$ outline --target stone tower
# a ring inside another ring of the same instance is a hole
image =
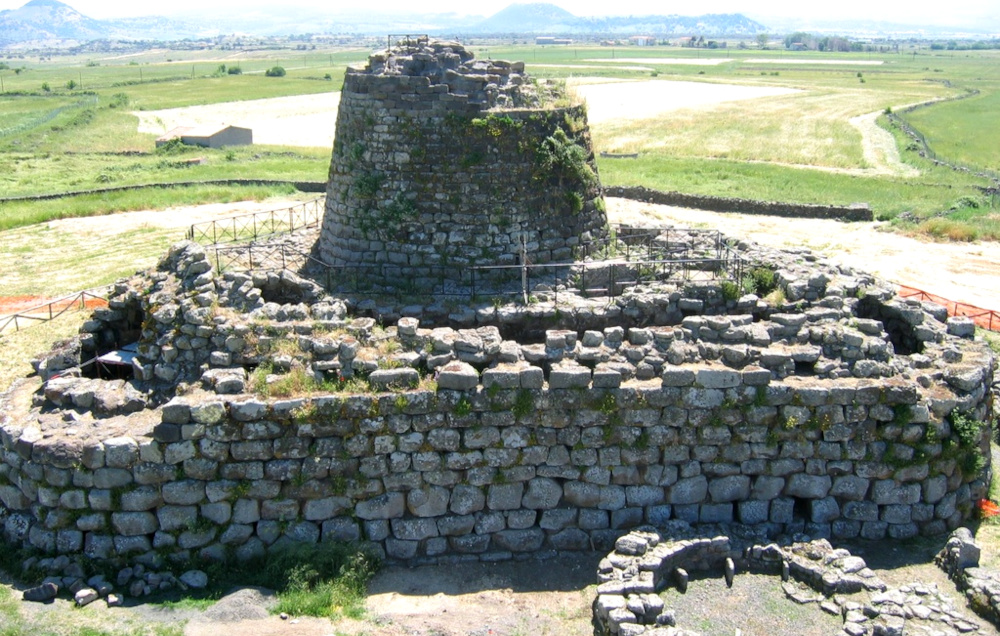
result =
[[[374,54],[363,69],[348,69],[342,93],[328,183],[327,204],[319,248],[321,259],[371,284],[422,289],[444,282],[468,281],[470,267],[520,264],[523,254],[531,264],[572,261],[579,245],[607,236],[607,222],[584,106],[571,104],[562,87],[536,82],[524,76],[524,63],[476,60],[460,44],[411,39],[385,52]]]

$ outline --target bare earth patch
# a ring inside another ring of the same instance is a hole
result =
[[[658,80],[620,82],[605,84],[589,84],[577,87],[576,91],[587,100],[589,122],[593,125],[599,125],[603,122],[652,118],[667,112],[684,108],[707,107],[718,103],[784,95],[800,92],[796,89],[770,86],[746,86],[742,85]]]
[[[786,64],[809,65],[817,64],[826,65],[881,65],[885,62],[881,60],[860,60],[838,59],[787,59],[781,57],[779,58],[752,58],[743,60],[744,63],[769,64]]]
[[[627,63],[654,64],[659,65],[682,65],[705,66],[713,66],[734,61],[732,58],[674,58],[669,57],[665,58],[615,58],[611,60],[606,59],[587,59],[583,61],[588,62]]]
[[[340,93],[329,93],[243,101],[132,113],[139,118],[139,132],[160,135],[176,127],[225,123],[251,128],[255,144],[332,148]],[[570,79],[569,83],[588,104],[588,120],[597,129],[608,123],[658,118],[668,113],[684,109],[707,110],[721,104],[794,94],[802,91],[784,87],[662,80],[625,80],[586,77]],[[917,170],[902,163],[893,137],[874,123],[879,113],[875,112],[853,117],[849,121],[860,133],[866,168],[840,168],[808,165],[800,167],[861,176],[897,175],[914,176]],[[629,58],[611,61],[608,65],[583,64],[567,65],[536,65],[562,68],[593,69],[614,67],[626,70],[651,71],[647,66],[621,66],[620,63],[675,64],[717,64],[727,59],[647,58]],[[584,60],[594,62],[606,60]]]
[[[340,100],[340,92],[242,101],[150,111],[138,111],[131,113],[139,117],[139,132],[160,135],[178,126],[196,126],[222,123],[250,128],[253,132],[254,144],[331,148]]]

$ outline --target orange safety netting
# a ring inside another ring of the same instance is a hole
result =
[[[915,298],[936,303],[946,307],[949,316],[965,316],[970,318],[980,327],[993,331],[1000,331],[1000,312],[950,300],[909,286],[899,285],[899,296],[906,298]]]

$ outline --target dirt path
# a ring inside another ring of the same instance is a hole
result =
[[[898,148],[894,139],[890,133],[877,125],[876,120],[883,112],[878,111],[850,118],[849,123],[861,133],[864,158],[869,168],[859,171],[869,175],[883,175],[909,177],[919,176],[919,171],[913,167],[902,163]]]
[[[1000,244],[990,242],[962,243],[933,242],[890,232],[883,223],[844,223],[833,221],[719,213],[648,204],[624,199],[608,199],[608,214],[612,222],[642,224],[669,224],[682,227],[718,227],[731,236],[744,237],[775,247],[807,247],[838,262],[871,272],[893,282],[903,284],[959,302],[1000,310]],[[184,237],[184,229],[192,223],[251,212],[284,208],[302,202],[298,199],[274,199],[262,202],[248,202],[179,207],[164,211],[146,211],[50,222],[45,228],[44,236],[31,237],[40,250],[38,263],[22,263],[23,274],[9,272],[4,278],[39,274],[39,268],[50,260],[58,260],[58,254],[79,255],[102,246],[108,251],[118,236],[139,228],[165,237],[159,241],[165,245]],[[3,234],[13,244],[30,238],[26,229]],[[85,278],[77,278],[71,290],[92,286]],[[153,264],[160,254],[154,249],[149,255],[147,265],[136,263],[136,268]],[[86,245],[70,245],[71,235],[83,237]],[[10,298],[11,306],[23,307],[26,298]],[[31,294],[30,289],[19,294]],[[46,276],[58,274],[43,272]]]

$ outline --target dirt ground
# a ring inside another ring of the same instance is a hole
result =
[[[149,111],[133,111],[139,119],[138,132],[162,134],[178,126],[195,126],[226,123],[253,129],[254,144],[265,144],[331,148],[333,139],[340,92],[233,102]],[[793,93],[796,89],[745,86],[713,83],[651,80],[645,81],[610,81],[604,78],[598,83],[591,78],[574,79],[574,84],[587,84],[576,89],[587,99],[590,123],[596,124],[613,119],[643,119],[682,108],[699,108],[718,103]]]
[[[213,104],[160,110],[132,112],[139,118],[138,132],[161,135],[177,126],[198,126],[224,123],[249,128],[253,131],[253,142],[257,144],[331,148],[340,98],[340,92],[326,93]]]
[[[614,222],[640,224],[666,224],[681,227],[718,228],[730,237],[744,237],[766,245],[781,248],[807,247],[837,263],[873,273],[891,282],[905,285],[953,300],[995,310],[1000,309],[1000,244],[993,242],[957,243],[935,242],[891,232],[884,223],[846,223],[832,220],[802,219],[711,212],[648,204],[624,199],[608,199],[608,215]]]
[[[701,211],[612,198],[607,201],[610,221],[618,223],[673,225],[679,227],[715,227],[732,237],[744,237],[766,245],[782,248],[807,247],[839,263],[871,272],[889,281],[919,289],[948,299],[1000,311],[1000,244],[991,242],[959,243],[935,242],[890,232],[883,223],[845,223],[831,220],[799,219]],[[165,211],[147,211],[49,222],[52,232],[65,231],[71,226],[74,232],[109,239],[131,228],[175,228],[178,241],[191,223],[251,212],[286,207],[299,203],[302,198],[180,207]],[[11,307],[24,307],[25,297],[9,298]],[[0,316],[17,308],[7,310],[7,300],[0,298]]]

